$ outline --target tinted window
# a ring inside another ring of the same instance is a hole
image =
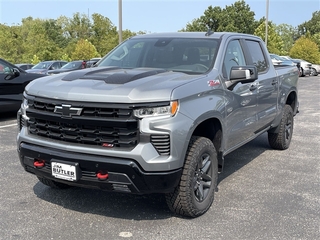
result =
[[[61,67],[59,62],[54,62],[51,67],[51,69],[59,69]]]
[[[246,40],[248,48],[252,57],[253,64],[257,67],[258,71],[258,72],[262,72],[266,70],[268,67],[268,65],[262,50],[259,42],[250,40]]]
[[[8,65],[4,62],[0,62],[0,73],[2,73],[6,74],[11,72],[12,71],[9,65]]]
[[[225,77],[229,78],[232,65],[233,66],[245,66],[246,64],[244,56],[243,51],[239,42],[239,40],[233,40],[229,42],[227,47],[226,52],[223,63],[223,71],[224,77]]]

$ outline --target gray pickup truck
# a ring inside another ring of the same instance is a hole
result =
[[[234,33],[180,33],[147,34],[133,37],[123,42],[103,58],[92,68],[40,78],[32,82],[25,88],[24,99],[18,114],[19,132],[17,138],[17,148],[21,163],[26,171],[36,175],[41,182],[51,187],[62,188],[73,186],[96,188],[104,190],[137,194],[164,193],[170,210],[179,215],[194,217],[200,216],[209,209],[213,201],[219,172],[223,170],[224,156],[263,133],[268,132],[268,139],[271,147],[277,149],[285,149],[289,147],[293,131],[293,119],[298,110],[298,94],[297,89],[298,71],[296,66],[279,66],[276,70],[263,41],[256,36]]]

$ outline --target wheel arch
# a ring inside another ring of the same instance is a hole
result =
[[[285,100],[285,102],[283,102],[283,106],[281,106],[281,114],[279,114],[274,122],[276,126],[267,131],[270,133],[278,133],[279,131],[281,118],[282,116],[282,112],[284,108],[285,105],[289,105],[292,109],[293,110],[293,114],[294,116],[299,112],[298,108],[299,108],[298,96],[296,90],[291,90],[293,91],[290,91]]]
[[[210,115],[212,116],[203,118],[202,116],[201,121],[196,121],[194,122],[198,124],[195,124],[188,139],[188,143],[189,142],[192,136],[198,136],[205,137],[211,140],[217,152],[218,164],[218,168],[219,172],[221,172],[223,168],[223,164],[224,162],[222,150],[223,149],[222,145],[223,135],[223,125],[220,117]]]
[[[297,92],[295,91],[291,91],[288,95],[286,99],[286,103],[284,103],[290,105],[293,111],[293,112],[295,116],[298,112],[299,105],[298,101]]]

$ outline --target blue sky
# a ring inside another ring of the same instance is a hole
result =
[[[127,29],[136,32],[140,31],[151,32],[168,32],[181,30],[189,22],[196,18],[199,18],[210,5],[223,7],[232,5],[236,0],[143,0],[122,0],[122,30]],[[22,19],[32,15],[33,18],[48,19],[56,19],[62,15],[70,18],[77,12],[91,16],[95,12],[109,18],[115,26],[119,27],[119,19],[118,0],[18,0],[0,0],[0,23],[9,25],[20,24]],[[313,11],[320,11],[320,0],[269,0],[269,12],[268,19],[278,25],[283,23],[291,25],[295,27],[302,23],[311,19]],[[249,5],[251,10],[255,12],[255,19],[257,20],[266,15],[266,6],[267,0],[246,0],[245,2]]]

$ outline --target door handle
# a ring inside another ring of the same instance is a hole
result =
[[[257,85],[256,84],[252,84],[249,89],[251,91],[253,91],[257,89]]]

